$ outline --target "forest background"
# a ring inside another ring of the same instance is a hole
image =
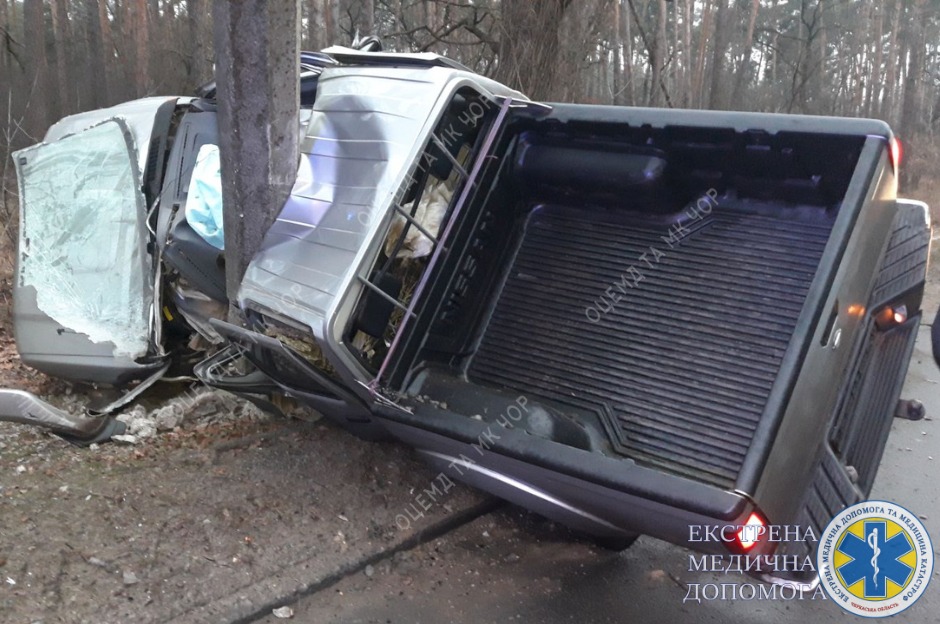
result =
[[[643,106],[774,112],[878,118],[888,122],[905,143],[902,192],[940,205],[940,141],[940,0],[301,0],[301,48],[315,51],[333,44],[351,44],[357,37],[376,34],[390,51],[439,52],[540,100]],[[188,94],[212,78],[213,62],[211,0],[0,0],[0,154],[3,158],[3,237],[12,239],[16,202],[9,152],[39,140],[50,123],[66,115],[149,95]]]

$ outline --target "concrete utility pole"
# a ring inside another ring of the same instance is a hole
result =
[[[213,0],[213,10],[221,169],[223,187],[226,282],[229,298],[233,300],[249,263],[260,247],[264,235],[287,199],[296,177],[298,165],[299,67],[299,42],[300,6],[298,0]]]

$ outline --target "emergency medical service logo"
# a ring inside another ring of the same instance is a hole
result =
[[[927,531],[919,519],[904,508],[891,503],[879,501],[867,501],[845,509],[832,520],[820,537],[817,555],[817,566],[822,586],[834,601],[851,613],[866,617],[887,617],[902,612],[922,596],[933,572],[934,552]]]

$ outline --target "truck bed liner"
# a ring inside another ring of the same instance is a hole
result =
[[[719,206],[703,219],[688,224],[685,237],[669,246],[671,226],[660,217],[632,214],[607,222],[567,206],[541,206],[531,213],[517,253],[467,376],[479,384],[509,388],[561,402],[597,405],[614,452],[644,465],[722,487],[733,486],[751,441],[832,227],[823,210],[798,220],[792,215],[756,214]],[[609,310],[611,295],[623,297]]]

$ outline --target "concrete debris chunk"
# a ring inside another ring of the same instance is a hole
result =
[[[156,429],[160,432],[171,431],[180,425],[184,419],[184,413],[178,404],[171,404],[162,407],[154,411],[152,415]]]
[[[158,407],[149,411],[142,405],[137,405],[115,417],[126,425],[126,433],[111,437],[115,441],[126,444],[136,444],[153,437],[159,433],[173,431],[186,422],[195,422],[197,428],[229,422],[246,421],[256,422],[266,419],[267,415],[255,405],[228,393],[204,387],[194,387]]]
[[[143,406],[137,405],[130,410],[117,416],[117,420],[125,423],[127,427],[127,432],[123,435],[135,437],[138,439],[151,437],[156,434],[156,427],[154,423]]]

